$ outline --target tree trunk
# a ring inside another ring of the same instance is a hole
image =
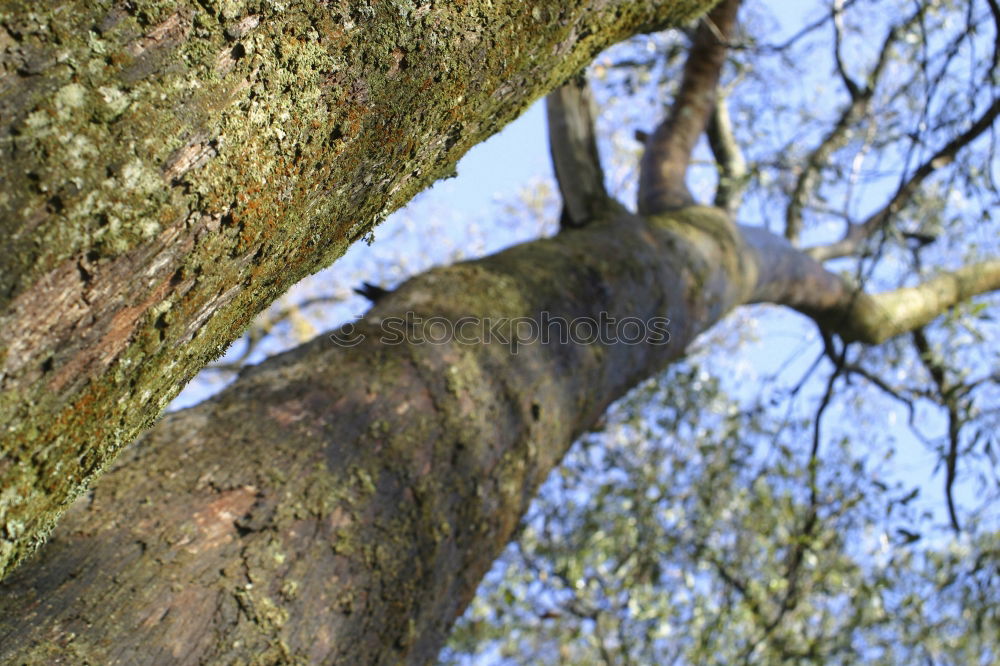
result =
[[[682,354],[689,341],[753,292],[753,260],[723,215],[708,208],[677,214],[699,226],[628,216],[520,246],[483,260],[430,271],[382,299],[353,330],[350,347],[322,337],[249,370],[223,394],[199,406],[169,416],[137,444],[65,517],[48,545],[0,587],[0,654],[4,663],[53,663],[59,656],[73,663],[230,663],[242,661],[366,664],[426,663],[434,659],[452,623],[471,598],[481,577],[510,538],[537,487],[573,441],[626,389]],[[437,330],[410,317],[410,340],[422,331],[435,341],[445,320],[484,322],[458,329],[469,343],[490,329],[493,343],[395,344],[393,317],[406,322],[407,314],[436,319]],[[526,318],[553,335],[548,345],[531,338]],[[503,320],[514,320],[521,344],[504,340]],[[655,339],[657,317],[669,317],[668,334]],[[648,325],[649,340],[631,340],[638,322]],[[604,336],[588,344],[588,330]]]
[[[713,0],[627,0],[538,3],[502,0],[285,3],[259,0],[136,0],[124,2],[6,0],[0,8],[0,217],[0,420],[4,427],[0,473],[0,577],[45,537],[63,508],[151,421],[197,370],[219,355],[257,313],[297,280],[330,263],[388,213],[449,171],[468,148],[492,134],[538,97],[579,69],[599,50],[631,34],[676,23],[712,6]]]

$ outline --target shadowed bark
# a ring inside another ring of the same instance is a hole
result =
[[[688,341],[741,300],[747,287],[733,243],[716,244],[706,232],[675,233],[669,225],[627,216],[522,246],[485,260],[432,271],[382,298],[354,332],[368,337],[354,348],[341,348],[325,337],[250,370],[223,394],[203,405],[165,418],[61,523],[50,544],[11,577],[1,591],[3,660],[48,663],[56,654],[71,654],[75,661],[138,663],[229,661],[262,653],[326,663],[425,663],[434,657],[451,623],[471,597],[481,576],[509,539],[535,489],[575,438],[632,384],[680,354]],[[392,345],[378,342],[379,323],[407,313],[450,318],[561,317],[671,318],[669,344],[521,344],[515,355],[507,344]]]
[[[608,195],[604,183],[604,174],[597,147],[594,123],[596,114],[595,103],[585,76],[580,75],[549,94],[546,99],[547,123],[551,158],[563,205],[561,225],[565,227],[582,227],[592,219],[613,211],[617,203]]]
[[[712,0],[523,3],[518,0],[396,3],[112,0],[9,0],[0,7],[0,254],[0,422],[4,426],[0,465],[0,576],[44,538],[64,506],[151,421],[188,380],[241,332],[253,316],[299,279],[332,262],[382,218],[435,180],[452,172],[457,159],[587,62],[597,51],[632,34],[675,24],[710,7]]]

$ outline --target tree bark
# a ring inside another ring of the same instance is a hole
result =
[[[432,660],[490,564],[513,534],[534,492],[574,439],[592,425],[612,400],[680,356],[692,339],[740,303],[772,299],[810,312],[831,332],[850,334],[858,293],[784,240],[761,230],[738,229],[719,209],[695,207],[645,218],[621,212],[551,239],[534,241],[482,260],[432,270],[382,298],[357,326],[320,338],[250,369],[222,394],[199,406],[168,416],[133,448],[65,517],[48,545],[0,586],[0,659],[6,663],[244,663],[424,664]],[[633,341],[626,320],[647,324],[668,317],[668,339]],[[618,337],[586,341],[584,321],[613,322]],[[882,315],[903,301],[896,292],[868,297]],[[495,323],[507,320],[517,325],[462,328],[461,321]],[[396,320],[405,322],[411,344],[398,344]],[[446,324],[466,338],[441,340]],[[1000,288],[1000,265],[992,282],[974,288]],[[546,344],[537,336],[543,329],[555,336]],[[501,338],[513,329],[522,343]],[[553,321],[578,322],[561,330]]]
[[[524,3],[517,0],[350,2],[285,2],[254,0],[5,1],[0,9],[0,230],[5,240],[0,249],[0,489],[0,577],[45,537],[63,508],[153,419],[197,370],[219,355],[257,313],[298,279],[330,263],[385,216],[435,180],[451,172],[460,155],[510,121],[531,102],[579,70],[597,51],[631,34],[675,24],[711,7],[713,0],[627,0]]]

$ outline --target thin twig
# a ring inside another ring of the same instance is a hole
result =
[[[925,180],[939,169],[953,162],[957,153],[989,129],[1000,114],[1000,97],[998,97],[966,131],[954,138],[938,150],[898,187],[896,192],[885,205],[862,222],[851,226],[842,240],[831,244],[811,247],[805,250],[807,254],[820,261],[856,254],[863,242],[885,226],[911,199]]]
[[[948,511],[952,527],[957,534],[961,530],[953,495],[953,488],[956,476],[962,420],[959,413],[961,396],[947,378],[944,365],[934,355],[923,329],[917,329],[911,334],[918,353],[918,357],[931,376],[940,393],[941,402],[947,411],[948,429],[948,449],[945,456],[945,492]]]

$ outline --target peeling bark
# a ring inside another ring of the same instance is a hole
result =
[[[0,461],[0,576],[43,539],[62,510],[158,413],[196,371],[221,353],[255,315],[297,280],[332,262],[382,218],[435,180],[450,173],[461,154],[518,115],[528,104],[579,70],[599,50],[629,35],[682,21],[712,6],[712,0],[630,0],[524,3],[516,0],[447,2],[273,2],[266,0],[134,0],[130,2],[7,0],[0,10],[0,234],[0,408],[4,430]]]

